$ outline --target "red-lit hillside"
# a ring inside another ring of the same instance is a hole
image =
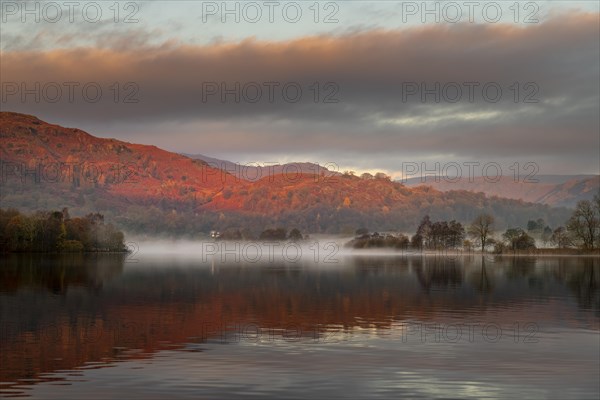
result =
[[[196,160],[151,146],[94,137],[80,130],[48,124],[32,116],[6,112],[0,114],[0,156],[2,163],[1,208],[14,207],[27,211],[69,207],[72,213],[103,212],[125,229],[144,232],[181,234],[233,227],[263,228],[267,225],[295,226],[310,232],[349,232],[361,226],[377,229],[413,229],[423,215],[428,214],[434,219],[455,219],[466,222],[484,210],[496,216],[500,226],[519,226],[531,219],[542,218],[552,224],[562,224],[568,215],[567,211],[516,200],[510,200],[464,191],[440,192],[428,187],[409,188],[387,179],[362,179],[354,176],[327,174],[285,174],[271,175],[254,182],[241,179]]]
[[[163,198],[179,201],[195,201],[199,202],[223,189],[223,172],[213,169],[202,161],[195,160],[148,145],[133,144],[113,139],[98,138],[80,130],[46,123],[32,116],[13,113],[0,113],[0,135],[2,143],[0,156],[3,164],[3,184],[15,186],[25,178],[25,186],[40,185],[51,189],[55,186],[76,186],[83,190],[91,188],[115,196],[121,196],[133,202],[143,202],[150,199]]]

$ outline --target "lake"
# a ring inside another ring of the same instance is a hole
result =
[[[499,257],[340,252],[334,256],[261,259],[212,256],[200,257],[175,251],[163,253],[142,244],[135,255],[40,255],[20,254],[2,256],[0,293],[1,337],[1,396],[49,399],[278,398],[501,398],[598,398],[600,394],[600,259],[596,257]]]

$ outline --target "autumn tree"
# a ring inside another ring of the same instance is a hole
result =
[[[19,214],[11,218],[7,224],[4,233],[6,237],[6,246],[11,249],[18,251],[26,251],[30,249],[35,238],[35,227],[30,219],[25,216]]]
[[[49,212],[39,211],[32,215],[24,215],[15,210],[0,211],[0,237],[3,242],[3,250],[18,252],[55,252],[88,251],[125,251],[124,235],[110,224],[104,224],[102,214],[91,214],[84,218],[70,218],[67,208],[61,212],[57,211]]]
[[[38,212],[33,217],[35,221],[36,229],[36,245],[38,251],[49,252],[58,251],[62,241],[65,239],[66,233],[63,218],[63,213],[58,211],[54,211],[52,212]]]
[[[81,243],[85,249],[91,249],[93,244],[90,236],[91,230],[91,224],[89,220],[85,218],[73,218],[65,221],[66,235],[66,240],[75,240]]]

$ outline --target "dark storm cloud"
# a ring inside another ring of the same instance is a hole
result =
[[[31,94],[23,102],[19,94],[7,95],[9,87],[3,86],[2,108],[34,114],[58,123],[82,127],[93,132],[128,132],[128,139],[163,145],[167,132],[169,148],[184,151],[197,143],[216,151],[306,152],[334,149],[340,152],[385,153],[397,149],[414,154],[440,153],[460,156],[545,155],[554,154],[591,162],[598,158],[599,61],[600,57],[598,13],[568,13],[531,26],[465,24],[425,26],[394,31],[374,30],[336,36],[312,36],[284,42],[246,41],[199,46],[168,43],[161,46],[144,45],[148,39],[146,32],[139,32],[119,42],[137,45],[113,48],[82,48],[46,51],[7,51],[2,54],[2,85],[25,82],[30,90],[38,82],[79,82],[72,101],[67,101],[66,88],[58,102],[52,104],[43,94],[37,103]],[[415,89],[411,82],[431,88],[451,84],[438,103],[433,96],[406,95],[406,89]],[[80,89],[87,82],[97,82],[104,92],[97,104],[85,100]],[[231,94],[222,99],[212,82],[234,88],[237,81],[242,89],[239,102]],[[487,82],[503,89],[499,102],[483,97],[482,88]],[[303,90],[299,102],[290,101],[296,91],[290,86],[287,100],[280,88],[292,82]],[[455,95],[455,82],[463,92],[459,102],[447,101]],[[474,82],[474,100],[469,99],[467,82]],[[251,102],[259,85],[263,94],[255,104]],[[274,82],[273,98],[269,98],[268,82]],[[315,101],[315,82],[319,82],[319,100]],[[138,103],[122,103],[128,95]],[[116,102],[114,82],[120,83]],[[322,103],[327,96],[338,103]],[[519,92],[515,102],[515,81]],[[524,102],[526,97],[536,103]]]

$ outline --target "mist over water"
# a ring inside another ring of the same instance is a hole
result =
[[[313,238],[296,242],[290,241],[246,240],[238,241],[220,240],[216,241],[211,239],[203,240],[180,239],[176,240],[165,239],[131,238],[127,244],[131,252],[126,256],[126,264],[135,267],[141,261],[153,264],[156,260],[169,260],[169,264],[176,265],[186,261],[193,261],[196,266],[209,265],[244,265],[248,267],[255,267],[281,265],[304,267],[327,268],[339,267],[356,257],[393,257],[397,258],[430,257],[454,261],[463,255],[460,250],[452,249],[437,251],[424,251],[408,248],[403,249],[383,248],[356,249],[347,246],[352,237],[317,235]],[[494,256],[485,255],[489,262],[494,262]]]
[[[434,257],[442,259],[454,260],[465,255],[460,249],[446,249],[434,251],[406,248],[374,248],[358,249],[346,246],[354,237],[335,235],[315,235],[309,239],[297,241],[249,240],[233,241],[229,240],[197,239],[153,239],[131,236],[127,242],[128,248],[132,251],[128,257],[129,261],[141,259],[149,261],[156,258],[166,257],[174,259],[187,260],[194,260],[201,263],[207,262],[225,264],[233,263],[256,264],[283,263],[294,264],[317,264],[324,266],[343,263],[346,259],[358,256],[377,257]],[[494,262],[494,256],[489,254],[484,256],[489,262]]]
[[[312,262],[338,263],[341,257],[355,255],[355,250],[343,247],[352,237],[326,236],[320,236],[300,241],[246,240],[236,241],[207,239],[203,240],[179,239],[175,240],[167,239],[153,239],[132,237],[127,242],[129,248],[133,254],[145,258],[168,256],[186,259],[192,259],[204,262],[208,261],[261,263],[268,262]],[[394,251],[384,251],[380,254],[394,254]]]

